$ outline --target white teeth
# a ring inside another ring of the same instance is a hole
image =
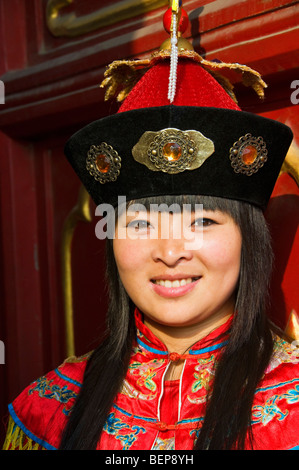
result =
[[[172,280],[155,280],[154,282],[159,285],[169,288],[176,287],[184,286],[192,282],[192,278],[191,277],[189,278],[185,278],[185,279],[170,281]],[[194,278],[194,280],[198,279],[199,278]]]

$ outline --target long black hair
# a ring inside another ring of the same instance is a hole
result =
[[[250,425],[252,404],[255,391],[271,358],[273,347],[273,340],[266,313],[266,309],[272,265],[272,252],[269,231],[261,210],[249,204],[233,200],[204,196],[166,196],[153,198],[148,198],[137,201],[149,209],[150,204],[184,204],[202,204],[205,210],[219,210],[229,214],[240,228],[242,239],[241,264],[236,296],[235,311],[228,343],[217,366],[212,390],[207,398],[207,407],[204,422],[194,448],[198,450],[205,449],[244,449],[246,438],[251,446],[253,438]],[[107,329],[98,347],[93,353],[87,366],[82,389],[73,409],[62,437],[60,449],[95,449],[115,397],[121,387],[128,368],[135,329],[133,312],[134,307],[121,282],[114,258],[112,240],[107,240],[107,279],[110,300],[107,315]]]

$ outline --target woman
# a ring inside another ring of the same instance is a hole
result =
[[[290,449],[299,445],[297,432],[299,421],[299,370],[296,349],[272,333],[265,313],[272,260],[270,237],[262,212],[270,196],[291,139],[291,133],[285,125],[243,112],[231,97],[203,67],[195,53],[182,51],[175,77],[175,94],[167,98],[169,66],[163,51],[124,102],[118,114],[92,123],[72,137],[66,146],[66,155],[97,205],[104,203],[116,208],[119,196],[126,196],[126,209],[115,212],[115,236],[107,241],[107,276],[110,298],[106,330],[96,350],[84,358],[72,359],[29,386],[9,407],[11,416],[5,448],[110,449],[114,450],[159,449]],[[163,236],[164,221],[170,230]],[[140,203],[139,211],[134,210],[133,203]]]

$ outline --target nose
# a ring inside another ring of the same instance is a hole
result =
[[[170,267],[174,267],[182,262],[192,260],[193,256],[192,250],[187,248],[185,242],[181,239],[176,239],[171,238],[167,239],[161,239],[155,240],[155,244],[152,251],[152,258],[156,263],[161,262]]]

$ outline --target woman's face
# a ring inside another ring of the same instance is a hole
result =
[[[129,296],[150,323],[174,327],[192,326],[207,322],[212,325],[234,312],[234,295],[239,276],[241,251],[241,236],[239,228],[228,214],[218,211],[199,210],[184,218],[180,213],[171,214],[167,213],[143,211],[137,214],[129,209],[119,217],[116,229],[116,235],[113,243],[115,259],[122,282]]]

